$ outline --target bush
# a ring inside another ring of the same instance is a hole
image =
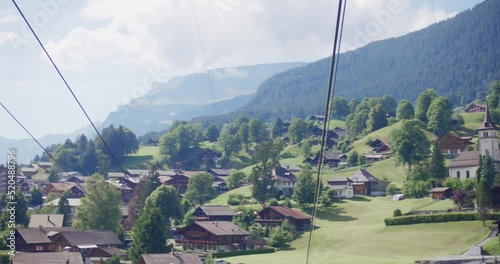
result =
[[[269,206],[278,206],[279,204],[277,199],[273,198],[269,200]]]
[[[270,232],[269,237],[268,244],[273,247],[282,248],[286,247],[288,242],[289,242],[293,239],[293,235],[289,232],[279,229]]]
[[[476,221],[478,216],[474,213],[446,213],[444,214],[433,214],[417,215],[399,216],[401,217],[386,218],[384,221],[386,226],[403,225],[417,224],[424,223],[436,223],[456,221]],[[500,213],[491,213],[487,215],[487,220],[498,220],[500,217]]]
[[[228,202],[227,200],[228,205],[234,206],[243,204],[244,198],[245,197],[241,194],[230,194],[228,197]]]
[[[249,255],[258,254],[274,253],[277,250],[274,248],[264,248],[264,249],[244,250],[236,251],[224,252],[216,253],[212,253],[212,256],[216,258],[221,258],[237,256]]]
[[[398,217],[402,216],[402,213],[400,209],[396,209],[395,211],[394,209],[393,216],[394,217]]]
[[[290,199],[288,198],[286,198],[284,202],[284,205],[290,208],[292,208],[292,204]]]

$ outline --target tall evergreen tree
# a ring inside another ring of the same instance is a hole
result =
[[[485,222],[487,218],[488,211],[492,204],[492,196],[491,189],[490,185],[486,179],[487,178],[481,178],[481,179],[477,185],[476,190],[476,203],[477,209],[476,207],[478,221],[479,220],[483,222],[483,226],[485,226]]]
[[[249,177],[249,181],[252,185],[251,188],[253,197],[258,200],[263,204],[265,204],[266,199],[270,197],[274,190],[274,184],[275,182],[273,178],[272,172],[275,167],[279,165],[279,155],[284,147],[280,144],[269,142],[264,142],[256,145],[255,152],[253,158],[257,164],[252,168],[252,171]]]
[[[272,125],[271,132],[271,136],[273,139],[282,135],[283,133],[283,121],[280,119],[282,118],[277,117],[273,123]]]
[[[432,151],[428,166],[428,170],[431,174],[434,179],[443,179],[447,177],[448,175],[448,170],[446,166],[445,165],[445,161],[440,148],[439,142],[436,140],[434,142]]]
[[[129,256],[133,263],[136,263],[142,254],[149,253],[167,253],[166,243],[168,236],[165,220],[158,208],[149,208],[142,212],[133,229],[133,240],[132,245],[129,251]]]
[[[493,163],[493,161],[488,151],[486,151],[486,154],[482,157],[481,176],[481,180],[485,180],[490,187],[494,186],[493,185],[496,173],[495,167]]]
[[[71,226],[71,208],[70,208],[68,199],[64,196],[62,196],[59,201],[57,210],[56,211],[57,214],[63,214],[63,227],[66,227]]]

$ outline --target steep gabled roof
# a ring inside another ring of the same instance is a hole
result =
[[[202,262],[196,253],[188,253],[180,252],[173,254],[142,254],[141,258],[143,262],[140,261],[137,263],[154,264],[202,264]]]
[[[61,234],[71,246],[84,245],[111,246],[121,246],[122,242],[118,238],[112,231],[64,231],[59,233]]]
[[[288,217],[293,218],[298,220],[303,219],[309,219],[313,218],[309,215],[300,211],[296,210],[294,210],[286,206],[269,206],[268,208],[269,208],[277,212],[285,217]],[[263,210],[266,210],[267,208],[266,209]]]
[[[50,240],[47,235],[49,232],[53,232],[68,231],[73,229],[70,227],[48,227],[44,228],[36,227],[29,227],[27,228],[19,228],[16,230],[18,235],[21,236],[24,241],[28,244],[51,243],[51,240]]]
[[[227,236],[242,235],[247,236],[245,235],[250,235],[251,233],[236,225],[231,222],[227,221],[198,221],[192,224],[193,225],[197,225],[208,232],[214,234],[212,235],[221,236]],[[187,228],[190,226],[186,227]]]
[[[45,252],[29,253],[17,252],[13,258],[13,264],[50,264],[54,263],[79,264],[83,264],[82,256],[80,252]]]
[[[362,168],[350,177],[349,178],[354,182],[368,182],[379,181],[379,179],[374,176],[367,171],[366,169]]]
[[[200,206],[200,208],[203,212],[204,211],[207,216],[235,216],[236,214],[229,206],[213,205],[203,205],[205,206]]]
[[[64,215],[62,214],[32,214],[30,218],[29,227],[37,227],[41,226],[46,227],[62,227],[63,225],[63,221]]]
[[[478,151],[464,151],[451,162],[448,166],[448,168],[468,167],[479,166],[479,160],[480,152]]]

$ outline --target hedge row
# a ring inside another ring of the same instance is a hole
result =
[[[212,253],[212,256],[216,258],[220,258],[229,257],[246,255],[259,254],[273,253],[277,250],[275,248],[271,247],[272,248],[256,249],[252,250],[248,250],[232,251],[228,252]]]
[[[473,221],[478,220],[476,213],[447,213],[443,214],[428,214],[414,215],[386,218],[384,221],[386,226],[401,225],[405,225],[425,223],[436,223],[456,221]],[[500,220],[500,213],[491,213],[487,215],[487,220]]]

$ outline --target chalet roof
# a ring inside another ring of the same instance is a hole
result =
[[[78,182],[82,183],[86,181],[85,180],[89,177],[81,176],[72,176],[65,181],[66,182],[76,182],[74,183]]]
[[[111,181],[107,181],[108,183],[117,188],[120,190],[127,190],[132,191],[133,189],[127,186],[126,185]]]
[[[472,140],[472,136],[467,136],[459,137],[451,133],[447,133],[437,138],[433,139],[433,141],[441,141],[446,138],[450,137],[461,140],[461,141],[465,141],[466,144],[473,144],[473,143],[469,141]]]
[[[202,262],[196,253],[191,253],[177,252],[179,253],[171,254],[143,254],[141,257],[145,264],[181,264],[181,260],[183,264],[202,264]]]
[[[124,178],[125,176],[126,175],[122,172],[108,172],[108,178]]]
[[[212,235],[221,236],[245,235],[250,235],[251,233],[236,225],[231,222],[227,221],[198,221],[192,224],[193,225],[197,225],[199,226],[208,232],[214,234]]]
[[[58,175],[62,177],[63,177],[67,178],[65,177],[79,176],[83,176],[80,172],[76,171],[70,171],[68,172],[60,172]]]
[[[213,205],[203,205],[205,206],[200,206],[200,209],[204,211],[207,216],[235,216],[236,214],[229,206]]]
[[[80,206],[81,202],[81,199],[79,198],[67,198],[69,206],[72,207],[76,207]],[[58,206],[58,204],[60,200],[60,198],[58,198],[44,204],[44,206],[49,205]]]
[[[38,165],[41,166],[52,166],[52,163],[50,162],[38,162]]]
[[[229,169],[211,169],[208,171],[212,172],[218,176],[229,176],[231,172],[231,170]]]
[[[325,154],[324,155],[325,159],[330,160],[339,160],[339,161],[343,158],[347,157],[344,153],[338,152],[327,151],[323,153]]]
[[[369,146],[374,147],[381,143],[385,145],[389,145],[388,142],[388,140],[383,138],[378,138],[372,142]]]
[[[434,188],[429,192],[433,193],[437,193],[444,192],[450,189],[449,187],[438,187]]]
[[[347,177],[337,177],[327,181],[327,185],[331,186],[334,185],[346,185],[348,181],[349,182],[352,182],[352,180]]]
[[[479,130],[487,130],[496,129],[496,126],[491,117],[488,108],[488,107],[486,104],[485,115],[484,121],[482,124],[478,129]]]
[[[367,171],[366,169],[362,168],[361,167],[356,173],[349,177],[353,182],[368,182],[379,181],[379,179],[374,176]]]
[[[113,255],[121,256],[125,256],[127,255],[126,251],[123,250],[116,247],[104,247],[106,248],[101,248],[101,250],[107,253],[112,256]]]
[[[465,151],[461,153],[448,165],[448,168],[469,167],[475,166],[479,166],[479,160],[480,152],[478,151]]]
[[[60,191],[63,192],[67,191],[76,186],[77,186],[77,184],[73,182],[59,182],[55,183],[50,183],[49,186],[52,186],[56,191]]]
[[[38,227],[29,227],[27,228],[19,228],[16,230],[18,234],[19,235],[20,235],[27,244],[52,243],[51,242],[47,235],[51,232],[56,232],[73,230],[72,229],[71,227],[46,227],[42,228]]]
[[[292,172],[281,166],[276,166],[273,170],[273,176],[277,182],[296,182],[296,178],[294,174]]]
[[[30,264],[34,263],[39,264],[52,264],[56,263],[77,264],[83,264],[82,256],[80,252],[47,252],[29,253],[17,252],[13,258],[13,264]]]
[[[23,167],[25,168],[21,168],[21,172],[32,172],[36,173],[38,170],[36,168],[32,167]]]
[[[62,227],[63,225],[64,214],[32,214],[30,218],[30,221],[28,227],[37,227],[41,226],[46,227]]]
[[[292,172],[297,172],[302,170],[303,169],[299,166],[290,164],[281,164],[280,166],[285,169]]]
[[[301,219],[309,219],[313,218],[309,215],[300,211],[296,210],[294,210],[286,206],[271,206],[267,207],[270,208],[280,214],[284,216],[284,217],[288,217],[293,218],[298,220]]]
[[[118,238],[112,231],[62,231],[59,235],[63,236],[66,240],[71,246],[84,245],[111,246],[121,246],[122,242]]]

